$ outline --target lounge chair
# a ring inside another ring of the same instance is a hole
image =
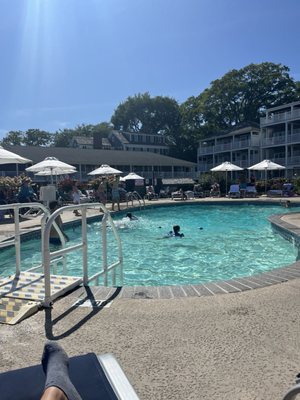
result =
[[[228,193],[228,197],[231,198],[240,198],[240,192],[239,185],[237,184],[235,184],[230,186],[230,189]]]
[[[134,400],[139,400],[135,392],[117,361],[112,354],[108,354],[97,356],[93,353],[89,353],[81,356],[71,357],[69,371],[71,381],[81,396],[85,400],[92,400],[96,398],[107,400],[123,400],[127,399]],[[41,365],[37,365],[2,373],[0,375],[1,400],[11,400],[15,399],[22,400],[36,400],[40,399],[44,389],[45,377]]]
[[[246,189],[245,193],[245,197],[257,197],[257,191],[255,186],[247,186]]]

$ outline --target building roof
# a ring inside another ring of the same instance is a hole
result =
[[[71,141],[71,142],[76,141],[78,145],[93,145],[93,137],[81,136],[74,136]]]
[[[129,151],[94,149],[67,148],[65,147],[49,147],[27,146],[11,146],[5,145],[4,148],[32,160],[34,164],[41,161],[47,157],[52,156],[57,158],[62,161],[72,165],[83,164],[97,166],[104,164],[120,166],[124,165],[141,166],[177,166],[195,168],[197,164],[195,163],[179,159],[150,152]]]
[[[124,144],[128,144],[129,142],[122,132],[117,131],[113,130],[115,131],[112,131],[111,135],[113,135],[117,138],[118,138],[119,141]]]

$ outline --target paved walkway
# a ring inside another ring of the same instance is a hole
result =
[[[59,341],[70,355],[82,354],[91,351],[98,353],[113,352],[142,400],[178,399],[251,400],[269,400],[280,399],[293,382],[295,376],[300,370],[300,320],[298,316],[300,309],[300,279],[295,279],[284,283],[255,290],[223,296],[170,298],[161,300],[149,299],[131,299],[117,296],[105,307],[96,309],[72,306],[78,297],[78,291],[56,302],[52,310],[43,310],[16,326],[0,326],[0,371],[27,366],[32,363],[39,363],[45,338]],[[300,216],[293,215],[288,222],[300,226]],[[88,290],[80,295],[91,299],[94,295]],[[96,300],[101,300],[95,291],[94,296]]]

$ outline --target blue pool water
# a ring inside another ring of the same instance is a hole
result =
[[[296,248],[289,242],[273,231],[267,219],[269,215],[293,211],[274,206],[244,205],[227,206],[223,205],[179,205],[167,207],[161,207],[134,212],[139,221],[129,221],[122,215],[114,216],[122,242],[124,262],[124,285],[161,285],[192,284],[252,275],[290,264],[296,260],[297,254]],[[89,264],[90,274],[95,273],[101,263],[101,253],[100,246],[101,240],[100,223],[91,223],[88,228]],[[40,243],[37,239],[22,243],[22,269],[26,269],[40,262]],[[13,249],[8,249],[1,252],[0,275],[7,275],[13,271]],[[70,275],[81,275],[81,251],[68,255],[68,267]],[[163,238],[171,229],[174,224],[179,224],[185,238]],[[81,228],[77,227],[66,231],[71,240],[72,245],[79,241]],[[116,260],[116,245],[114,240],[109,240],[109,262]],[[113,232],[108,232],[109,238]]]

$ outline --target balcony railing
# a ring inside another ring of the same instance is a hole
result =
[[[288,135],[287,142],[290,143],[296,143],[294,142],[299,143],[300,141],[300,129],[296,129],[292,132],[294,133],[290,135]]]
[[[264,117],[260,118],[260,124],[263,125],[267,125],[280,122],[284,122],[288,121],[292,119],[295,119],[300,117],[300,109],[296,109],[296,110],[279,113],[269,115],[268,117]]]
[[[214,146],[209,146],[199,147],[198,151],[198,155],[204,155],[223,152],[232,150],[237,149],[259,146],[258,140],[246,139],[245,140],[235,141],[234,142],[218,144]]]
[[[283,136],[279,135],[281,136],[277,136],[270,138],[266,138],[262,140],[262,146],[266,146],[275,145],[284,144],[286,141],[285,136]]]
[[[211,154],[215,153],[214,152],[214,146],[205,146],[198,149],[198,155]]]
[[[289,166],[294,165],[300,165],[300,156],[293,156],[295,157],[290,157],[287,159],[287,163]]]

